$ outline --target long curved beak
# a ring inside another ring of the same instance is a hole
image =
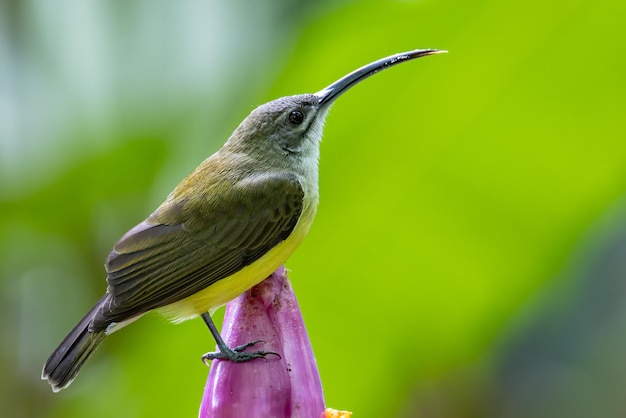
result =
[[[397,54],[386,57],[366,65],[354,71],[338,80],[322,90],[314,94],[319,98],[319,107],[329,105],[344,92],[361,81],[378,72],[402,62],[430,55],[438,54],[448,52],[444,50],[426,49],[421,49]]]

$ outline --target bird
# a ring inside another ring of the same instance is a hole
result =
[[[357,69],[316,93],[282,97],[259,106],[245,118],[219,150],[205,160],[174,189],[154,212],[122,236],[113,247],[105,263],[107,291],[69,333],[49,357],[42,370],[42,377],[57,392],[69,386],[87,359],[107,336],[154,310],[177,322],[201,316],[216,340],[219,352],[204,354],[203,360],[225,359],[238,363],[279,353],[261,351],[243,351],[259,341],[232,348],[225,344],[211,318],[214,311],[267,277],[288,259],[305,238],[314,219],[319,199],[318,164],[323,127],[329,108],[340,95],[367,77],[402,62],[447,51],[432,49],[419,49],[385,57]]]

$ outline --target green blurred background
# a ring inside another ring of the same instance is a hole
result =
[[[337,101],[328,117],[321,157],[321,204],[308,239],[287,263],[311,338],[329,406],[354,411],[356,417],[623,417],[626,413],[626,133],[626,5],[613,0],[527,1],[234,1],[0,1],[0,417],[196,417],[207,372],[198,356],[215,346],[200,320],[172,326],[153,314],[106,340],[70,389],[55,395],[39,377],[42,364],[55,346],[105,289],[103,263],[114,241],[153,210],[185,175],[220,146],[254,106],[280,96],[316,91],[359,66],[395,52],[424,47],[448,49],[451,53],[404,64],[367,80]]]

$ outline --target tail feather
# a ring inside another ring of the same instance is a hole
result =
[[[48,380],[54,392],[58,392],[70,385],[85,362],[102,341],[106,335],[105,330],[90,331],[89,326],[96,312],[101,306],[107,295],[104,295],[85,316],[70,332],[50,356],[43,367],[42,376],[42,380]]]

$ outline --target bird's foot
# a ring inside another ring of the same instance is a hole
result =
[[[265,342],[261,340],[258,340],[232,348],[226,347],[221,347],[219,352],[210,352],[205,354],[201,357],[203,362],[208,366],[210,361],[219,359],[222,360],[227,360],[236,363],[241,363],[260,358],[266,359],[267,355],[275,355],[279,358],[283,358],[278,353],[270,351],[265,351],[243,352],[247,348],[253,346],[260,342]]]

